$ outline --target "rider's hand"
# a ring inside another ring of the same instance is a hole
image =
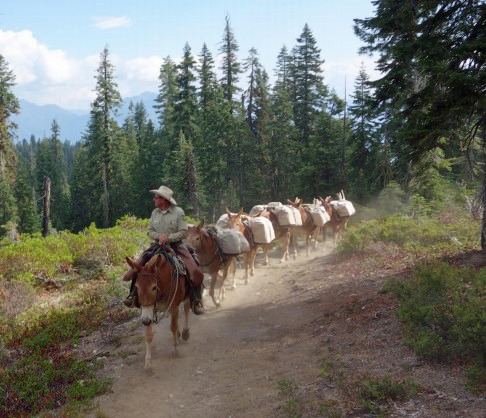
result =
[[[159,243],[160,245],[164,245],[168,243],[169,243],[169,238],[167,234],[161,234],[159,237]]]

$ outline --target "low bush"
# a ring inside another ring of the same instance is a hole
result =
[[[453,213],[449,211],[445,213],[441,213],[433,217],[424,217],[414,218],[400,214],[394,214],[383,219],[377,219],[366,221],[348,228],[337,248],[338,253],[351,254],[357,252],[375,254],[373,248],[377,242],[386,245],[395,245],[411,255],[421,258],[425,257],[436,258],[447,252],[477,248],[478,242],[478,231],[480,227],[479,222],[472,219],[468,222],[464,222],[463,213]]]
[[[52,409],[69,408],[87,401],[108,388],[110,381],[99,379],[96,372],[102,363],[79,359],[76,354],[76,347],[82,336],[94,330],[100,330],[104,339],[116,341],[117,336],[110,332],[102,333],[106,327],[127,320],[133,313],[123,308],[120,302],[120,295],[126,292],[125,285],[120,279],[121,271],[126,269],[125,256],[136,256],[150,241],[146,234],[147,222],[127,217],[118,222],[115,227],[100,231],[93,225],[78,234],[64,232],[44,238],[38,236],[22,237],[22,242],[15,244],[4,243],[0,250],[0,397],[0,416],[34,416]],[[46,287],[49,282],[55,283],[54,287]]]
[[[417,391],[417,386],[411,381],[403,382],[394,380],[387,376],[380,378],[367,378],[362,380],[359,385],[358,394],[362,410],[366,413],[377,414],[382,414],[386,413],[386,409],[388,404],[395,401],[403,401],[415,395]]]
[[[405,283],[393,279],[386,284],[385,289],[394,293],[400,301],[398,315],[405,327],[406,341],[420,357],[438,361],[449,361],[453,359],[461,359],[471,364],[474,370],[469,373],[475,382],[470,381],[470,386],[479,389],[486,384],[485,364],[486,330],[486,312],[484,308],[484,299],[486,292],[486,271],[469,268],[451,266],[445,263],[435,263],[423,265],[417,265],[413,271],[412,281]]]

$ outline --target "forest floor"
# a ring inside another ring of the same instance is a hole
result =
[[[411,273],[406,269],[379,267],[360,257],[343,258],[332,254],[329,248],[320,247],[307,258],[301,249],[298,258],[282,263],[274,256],[268,266],[263,266],[259,255],[256,272],[248,285],[243,285],[243,269],[237,269],[237,289],[228,292],[221,308],[216,308],[208,296],[204,297],[206,313],[200,316],[190,315],[191,337],[179,346],[179,357],[172,357],[172,339],[167,318],[154,327],[155,336],[151,373],[144,370],[145,345],[143,339],[143,327],[137,318],[114,329],[119,345],[107,346],[102,344],[102,336],[95,334],[86,340],[81,348],[89,355],[105,355],[103,375],[113,379],[112,391],[96,399],[96,407],[90,412],[89,417],[199,418],[348,417],[385,416],[390,417],[485,417],[486,399],[465,391],[464,364],[433,364],[417,358],[403,342],[402,327],[396,316],[397,300],[390,294],[382,291],[384,282],[392,276],[407,279]],[[401,400],[366,403],[360,390],[364,381],[412,383],[417,391]],[[370,405],[376,409],[371,413]]]

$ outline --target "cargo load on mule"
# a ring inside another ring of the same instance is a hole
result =
[[[295,208],[290,205],[284,205],[278,202],[272,202],[267,205],[267,210],[273,213],[275,216],[280,227],[284,227],[289,226],[302,226],[302,218],[299,210]]]
[[[250,250],[250,246],[247,240],[240,231],[232,229],[226,229],[216,226],[208,230],[209,234],[213,234],[223,255],[237,255],[241,254]]]
[[[322,204],[319,200],[314,198],[313,200],[313,204],[308,204],[304,205],[309,212],[311,216],[312,220],[316,226],[321,227],[326,223],[330,221],[330,217],[326,210]]]
[[[257,217],[253,218],[250,218],[247,222],[250,229],[253,235],[253,239],[256,244],[267,244],[272,242],[275,238],[275,234],[272,223],[269,219],[262,217]]]
[[[342,189],[340,193],[339,191],[337,194],[338,199],[330,201],[330,203],[333,207],[338,217],[342,217],[355,215],[356,211],[351,201],[345,199],[345,195]]]

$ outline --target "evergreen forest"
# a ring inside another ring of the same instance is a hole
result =
[[[261,65],[257,48],[248,50],[244,59],[227,16],[218,51],[210,51],[205,44],[195,53],[187,43],[182,46],[182,59],[177,63],[168,55],[160,68],[157,97],[154,103],[158,120],[149,120],[144,103],[131,103],[128,117],[120,125],[115,119],[122,102],[108,46],[101,51],[93,85],[96,96],[91,105],[89,122],[79,142],[60,141],[63,127],[53,120],[45,138],[17,139],[11,116],[21,111],[18,100],[12,92],[16,77],[0,54],[0,223],[6,231],[17,230],[21,235],[41,232],[45,203],[46,181],[50,181],[49,230],[81,231],[93,223],[100,228],[113,227],[125,214],[147,219],[153,207],[148,191],[164,184],[173,189],[177,201],[189,216],[214,222],[226,209],[249,211],[253,205],[298,198],[310,203],[314,197],[333,195],[342,189],[355,204],[366,206],[392,187],[400,189],[406,202],[433,202],[446,205],[451,195],[466,197],[471,209],[482,217],[484,193],[484,147],[486,140],[485,1],[475,0],[413,2],[377,0],[374,17],[354,20],[355,34],[364,42],[360,53],[374,55],[381,77],[371,81],[364,64],[344,99],[327,85],[323,65],[325,61],[311,28],[305,23],[293,46],[282,46],[273,67],[275,82],[271,85],[268,70]],[[480,244],[486,246],[484,227]]]

